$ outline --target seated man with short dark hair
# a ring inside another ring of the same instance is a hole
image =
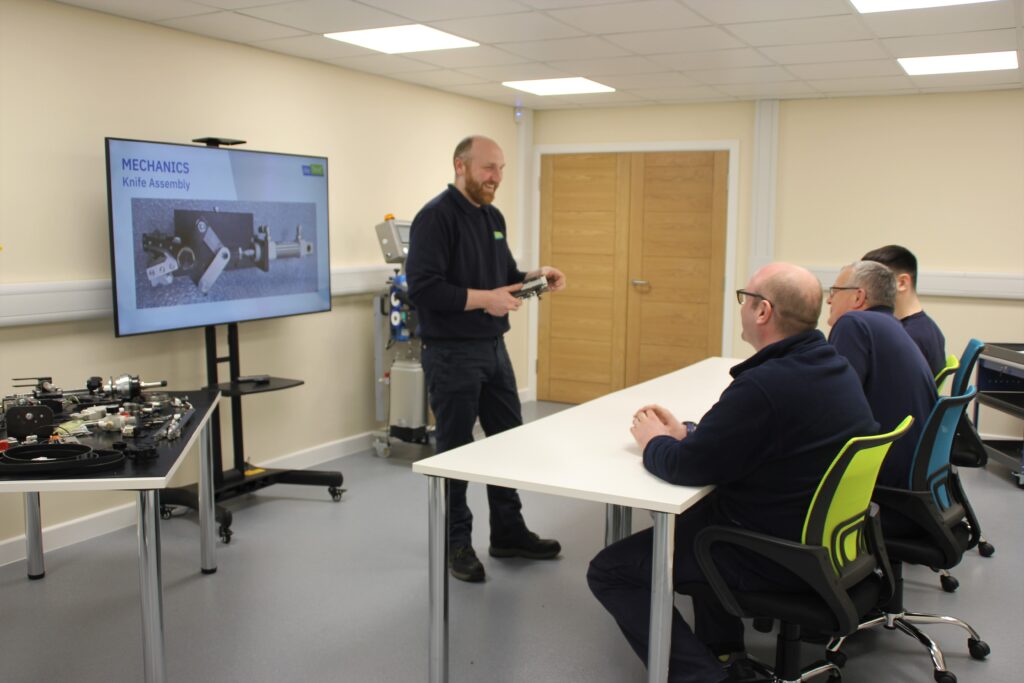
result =
[[[731,370],[734,380],[691,433],[668,411],[660,406],[643,406],[634,417],[632,433],[642,452],[644,468],[667,482],[690,486],[717,485],[711,494],[678,517],[675,525],[674,586],[705,582],[694,555],[693,539],[699,530],[713,523],[736,526],[796,541],[800,539],[804,518],[820,480],[843,445],[853,436],[877,434],[877,426],[855,373],[816,328],[822,300],[821,285],[812,273],[792,264],[774,263],[759,269],[736,295],[741,306],[742,338],[753,346],[757,353]],[[649,637],[652,549],[652,531],[648,529],[605,548],[592,560],[587,576],[592,592],[614,617],[635,653],[646,660]],[[728,655],[743,651],[743,624],[710,595],[694,595],[695,635],[675,609],[673,615],[668,679],[674,683],[718,683],[730,675],[722,665]],[[760,562],[729,548],[715,555],[728,583],[746,590],[801,590],[805,585],[784,568]]]
[[[871,251],[863,256],[862,260],[879,262],[890,268],[896,276],[897,287],[894,305],[895,315],[909,335],[922,352],[934,377],[944,368],[946,363],[945,338],[937,324],[924,311],[916,291],[918,269],[917,260],[913,253],[904,247],[897,245],[889,245]]]
[[[883,433],[893,430],[908,414],[913,416],[914,423],[905,435],[893,444],[884,462],[878,480],[879,485],[900,488],[908,487],[909,469],[921,431],[937,399],[934,377],[920,351],[894,316],[896,278],[888,267],[874,261],[860,261],[843,268],[829,291],[830,325],[829,341],[850,363],[862,383],[864,392]],[[891,529],[892,516],[882,515],[882,525],[887,531]]]

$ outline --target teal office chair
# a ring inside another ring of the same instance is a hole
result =
[[[932,659],[935,680],[939,683],[956,683],[956,676],[946,668],[941,650],[931,638],[917,628],[916,624],[949,624],[959,626],[968,632],[968,651],[974,659],[984,659],[990,652],[990,648],[970,625],[955,617],[909,612],[904,608],[902,570],[903,563],[917,564],[935,568],[949,569],[959,563],[964,552],[977,544],[980,534],[980,527],[949,458],[954,432],[966,405],[975,397],[976,389],[970,387],[964,394],[940,398],[925,424],[913,459],[906,490],[876,486],[874,500],[880,505],[882,516],[898,515],[912,522],[918,532],[905,537],[887,536],[884,542],[894,574],[895,590],[891,599],[883,606],[880,614],[860,624],[858,631],[878,626],[901,631],[913,637],[928,649]],[[845,639],[842,635],[828,645],[826,658],[841,667],[846,656],[839,650]]]
[[[708,583],[681,587],[681,592],[692,594],[710,589],[727,611],[736,616],[780,621],[774,670],[754,660],[751,665],[769,682],[802,681],[825,673],[837,678],[841,675],[835,664],[821,660],[802,670],[800,666],[800,638],[803,628],[835,637],[855,632],[862,618],[890,596],[895,586],[882,538],[877,505],[870,502],[880,468],[891,444],[908,430],[914,419],[908,416],[893,432],[877,436],[853,438],[844,445],[821,480],[808,509],[800,543],[734,527],[714,526],[702,530],[695,539],[697,559]],[[731,545],[787,568],[807,584],[804,592],[754,592],[737,590],[726,584],[715,564],[713,549],[719,545]]]

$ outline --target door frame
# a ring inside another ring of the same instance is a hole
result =
[[[676,141],[620,143],[543,144],[533,146],[528,186],[530,190],[529,220],[521,221],[523,232],[522,244],[528,245],[528,252],[522,260],[535,266],[556,264],[539,264],[540,241],[541,156],[549,154],[673,152],[702,151],[727,151],[729,155],[724,276],[724,286],[722,326],[722,356],[732,357],[734,318],[732,299],[727,293],[733,289],[735,281],[739,183],[739,140],[709,140],[705,141]],[[520,395],[525,400],[535,400],[537,393],[537,372],[539,321],[539,310],[535,304],[528,309],[528,389]]]

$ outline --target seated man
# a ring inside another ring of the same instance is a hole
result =
[[[879,262],[889,267],[896,276],[897,289],[895,299],[895,316],[924,355],[933,376],[937,375],[946,365],[945,339],[944,335],[933,319],[925,313],[916,291],[917,279],[917,260],[913,253],[901,246],[894,244],[870,251],[861,260]]]
[[[677,518],[675,528],[674,585],[705,581],[692,551],[695,533],[711,524],[728,524],[793,540],[800,539],[805,513],[823,474],[849,438],[878,432],[856,374],[816,328],[822,302],[821,285],[811,272],[791,264],[773,263],[758,270],[737,296],[741,306],[742,336],[757,352],[730,371],[734,380],[691,433],[661,406],[645,406],[636,413],[631,431],[642,451],[644,468],[670,483],[692,486],[718,485],[710,495]],[[651,583],[652,531],[648,529],[605,548],[591,562],[587,578],[594,595],[611,613],[636,653],[645,660],[648,648]],[[743,622],[727,613],[713,597],[694,596],[695,636],[677,610],[673,613],[669,681],[713,683],[728,679],[723,663],[730,653],[743,652]],[[728,582],[743,589],[800,590],[803,584],[783,568],[724,551],[715,558],[726,558],[723,572]]]
[[[937,399],[934,377],[920,351],[894,316],[896,277],[888,267],[874,261],[860,261],[843,268],[829,291],[830,316],[828,322],[831,327],[829,341],[850,363],[860,380],[873,414],[883,433],[894,429],[909,413],[915,420],[909,431],[893,444],[883,464],[878,480],[879,485],[906,489],[914,451],[924,425]],[[884,530],[892,530],[892,516],[882,515]]]

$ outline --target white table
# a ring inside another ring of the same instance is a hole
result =
[[[416,462],[412,470],[428,476],[429,522],[430,647],[429,682],[448,683],[448,595],[446,499],[444,479],[457,479],[605,503],[610,506],[607,521],[618,526],[605,534],[608,541],[628,534],[628,519],[617,510],[639,508],[653,512],[654,536],[650,642],[648,657],[648,683],[663,683],[667,680],[673,598],[672,569],[675,516],[706,496],[713,487],[686,487],[669,484],[644,470],[639,449],[629,431],[635,410],[648,403],[658,403],[670,409],[681,420],[698,420],[716,401],[732,379],[727,371],[741,360],[715,357],[647,382],[636,385],[477,442]]]
[[[220,396],[217,390],[204,389],[190,392],[174,392],[174,396],[188,394],[195,411],[179,438],[172,442],[161,442],[157,449],[157,457],[151,460],[139,461],[128,460],[122,468],[88,475],[30,479],[9,477],[0,478],[0,492],[23,493],[25,508],[27,566],[29,579],[41,579],[44,575],[40,502],[39,492],[126,490],[137,490],[138,537],[142,612],[144,670],[146,683],[163,683],[166,677],[163,626],[160,551],[158,490],[167,488],[184,457],[199,438],[201,452],[198,488],[201,547],[201,570],[205,575],[217,572],[214,555],[215,537],[212,443],[209,422]],[[94,447],[108,447],[115,437],[99,435],[81,440]]]

